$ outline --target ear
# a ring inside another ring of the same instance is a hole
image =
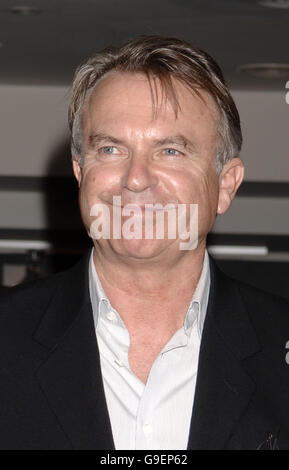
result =
[[[80,158],[77,154],[76,156],[73,156],[73,160],[72,163],[74,175],[78,182],[78,186],[80,186],[82,177],[82,171],[79,162]]]
[[[238,189],[243,180],[244,176],[244,166],[240,158],[235,157],[226,164],[225,164],[220,175],[219,180],[219,193],[217,213],[222,214],[226,212],[230,206],[232,201],[233,200]]]

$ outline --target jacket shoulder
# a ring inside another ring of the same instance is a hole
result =
[[[0,360],[3,365],[12,357],[16,357],[34,350],[35,346],[35,335],[46,318],[46,326],[57,332],[64,330],[73,319],[73,315],[77,313],[84,300],[88,301],[84,294],[88,289],[87,274],[87,264],[88,256],[83,256],[78,263],[68,270],[38,280],[26,282],[6,290],[0,297]]]
[[[61,274],[57,274],[49,277],[49,278],[26,282],[22,284],[7,289],[0,297],[0,340],[1,362],[12,353],[29,348],[31,337],[38,325],[56,291],[61,278]]]
[[[73,296],[74,284],[78,286],[80,281],[87,282],[87,279],[85,273],[87,271],[89,256],[89,251],[74,265],[70,268],[66,270],[46,277],[31,281],[21,283],[16,286],[6,289],[0,296],[0,321],[1,323],[1,318],[8,314],[15,317],[18,311],[21,311],[21,315],[36,310],[43,310],[58,289],[62,286]]]
[[[252,303],[256,306],[266,306],[267,309],[275,309],[279,311],[283,311],[289,315],[289,299],[283,297],[277,294],[272,293],[253,286],[244,282],[233,280],[237,286],[240,293],[243,298],[248,302]]]
[[[231,282],[235,285],[246,308],[249,317],[256,330],[265,332],[268,332],[272,338],[275,336],[279,337],[281,331],[286,331],[289,341],[289,300],[279,295],[271,293],[238,280],[229,278]]]
[[[19,334],[24,335],[27,331],[31,336],[33,326],[36,327],[52,301],[57,298],[61,306],[66,298],[66,307],[69,308],[75,304],[79,296],[79,291],[86,290],[87,284],[89,253],[86,253],[76,264],[69,269],[42,279],[26,282],[5,290],[0,297],[0,341],[4,334],[4,332],[10,330],[19,330]]]
[[[14,316],[17,314],[18,308],[23,312],[26,310],[32,311],[30,310],[39,305],[43,305],[44,302],[50,298],[53,292],[62,276],[62,273],[58,274],[55,274],[46,278],[43,278],[31,281],[24,282],[13,287],[9,287],[2,292],[0,298],[0,320],[7,314]]]

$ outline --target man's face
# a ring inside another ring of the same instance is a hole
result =
[[[205,238],[213,224],[217,211],[219,188],[215,166],[218,114],[214,100],[206,93],[201,90],[202,100],[179,82],[173,81],[180,107],[177,116],[169,100],[162,100],[154,113],[150,86],[145,74],[123,73],[114,71],[106,75],[96,86],[85,109],[83,117],[83,133],[84,161],[82,169],[74,160],[74,171],[80,186],[80,207],[83,220],[88,232],[94,219],[89,213],[94,204],[103,203],[112,211],[113,196],[120,196],[122,207],[131,202],[143,208],[144,204],[198,204],[198,235],[199,243],[205,243]],[[159,240],[135,239],[129,240],[123,238],[94,240],[94,244],[124,256],[140,258],[148,258],[179,249],[179,239],[166,239]],[[159,98],[162,92],[157,82]]]

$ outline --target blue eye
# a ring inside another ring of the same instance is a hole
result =
[[[168,155],[173,156],[178,155],[180,152],[172,148],[167,148],[169,149],[165,149],[165,153]]]
[[[114,151],[115,147],[111,146],[106,146],[101,149],[103,153],[108,154],[112,154]]]

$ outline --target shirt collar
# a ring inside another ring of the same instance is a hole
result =
[[[89,264],[89,284],[90,296],[94,318],[95,328],[97,328],[99,318],[107,314],[108,312],[113,311],[116,319],[115,323],[117,323],[125,329],[125,325],[117,312],[111,305],[109,300],[106,295],[102,286],[96,270],[93,258],[94,247],[92,249]]]
[[[196,288],[191,301],[185,318],[184,327],[186,333],[189,337],[194,323],[197,318],[197,324],[198,334],[201,339],[207,308],[209,295],[210,285],[210,277],[209,258],[207,250],[205,250],[203,265],[200,277]]]
[[[188,337],[190,334],[194,323],[197,318],[197,328],[199,337],[201,337],[207,309],[210,286],[210,280],[209,257],[206,249],[201,274],[196,288],[187,311],[184,323],[184,331]],[[92,305],[95,327],[97,327],[99,317],[109,311],[114,311],[119,325],[125,328],[125,326],[119,315],[111,305],[103,289],[96,270],[93,259],[93,254],[94,248],[92,248],[89,264],[89,283],[90,297]]]

